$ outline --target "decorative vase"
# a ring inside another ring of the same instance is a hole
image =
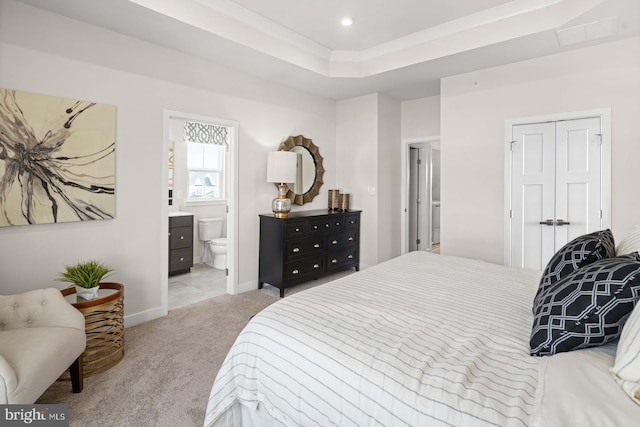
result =
[[[339,190],[335,189],[332,189],[328,190],[328,209],[331,210],[338,210],[339,208]]]
[[[339,197],[339,201],[338,210],[345,211],[349,210],[349,198],[350,200],[349,194],[340,194]]]
[[[91,288],[85,288],[75,285],[74,285],[76,292],[77,296],[80,298],[87,300],[92,300],[97,298],[98,296],[99,285]]]

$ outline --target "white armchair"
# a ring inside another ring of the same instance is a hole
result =
[[[85,317],[64,298],[58,289],[49,288],[26,292],[22,294],[7,296],[0,295],[0,404],[33,404],[49,386],[55,382],[66,369],[70,368],[72,388],[75,393],[82,391],[82,354],[86,346]]]

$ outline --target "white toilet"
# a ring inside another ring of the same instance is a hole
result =
[[[198,220],[199,230],[199,240],[203,241],[205,245],[203,257],[203,261],[208,265],[214,268],[226,270],[227,237],[221,237],[222,232],[223,218],[202,218]]]

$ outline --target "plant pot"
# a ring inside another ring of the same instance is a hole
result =
[[[96,286],[92,288],[85,288],[75,285],[74,285],[76,292],[77,296],[80,298],[87,300],[92,300],[97,298],[98,294],[99,286]]]

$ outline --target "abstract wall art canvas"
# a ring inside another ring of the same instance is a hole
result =
[[[115,107],[93,102],[42,95],[0,88],[0,226],[27,225],[109,219],[115,218]]]

